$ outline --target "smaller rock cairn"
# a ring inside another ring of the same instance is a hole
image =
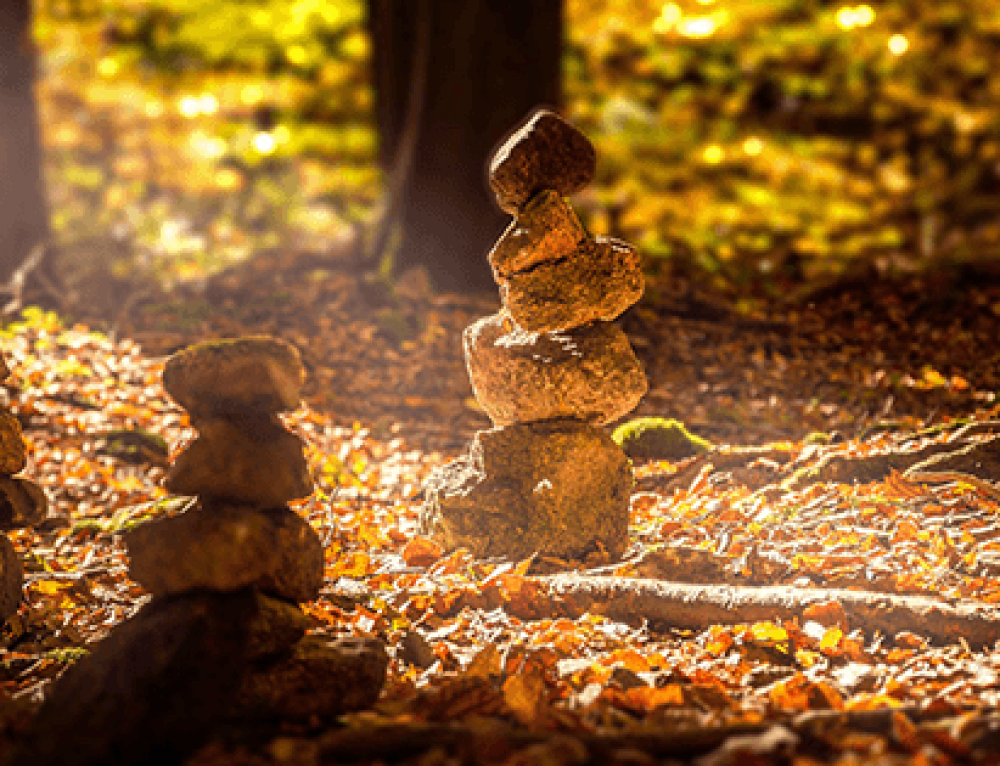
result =
[[[381,645],[352,638],[333,640],[303,635],[310,622],[296,603],[316,600],[323,584],[324,556],[321,540],[313,528],[285,504],[309,496],[313,488],[300,438],[286,430],[277,414],[298,407],[305,374],[297,349],[281,340],[261,337],[201,343],[171,357],[164,368],[163,387],[188,413],[199,436],[179,454],[166,476],[165,487],[174,494],[196,496],[199,502],[191,511],[139,526],[126,537],[132,578],[157,598],[208,590],[228,592],[254,587],[262,612],[268,616],[270,638],[275,642],[263,656],[253,657],[250,670],[244,677],[237,704],[245,715],[284,718],[334,715],[376,700],[388,660]]]
[[[490,166],[490,184],[501,207],[516,218],[488,255],[504,308],[466,328],[463,337],[466,363],[476,398],[493,422],[493,429],[477,432],[467,453],[434,473],[426,483],[422,528],[450,548],[465,546],[478,556],[504,555],[518,559],[536,553],[567,559],[580,559],[597,550],[619,558],[627,546],[628,510],[633,478],[629,459],[600,427],[632,411],[647,389],[646,378],[625,334],[611,322],[639,299],[645,287],[639,257],[633,247],[616,239],[589,236],[564,198],[586,186],[594,177],[596,152],[582,133],[550,111],[538,110],[496,151]]]
[[[324,553],[318,534],[286,503],[306,497],[313,491],[301,439],[284,428],[278,414],[298,407],[304,371],[297,349],[277,339],[255,337],[197,344],[169,358],[162,377],[167,392],[187,411],[199,435],[179,454],[167,474],[165,485],[170,492],[198,498],[188,510],[146,522],[126,533],[130,577],[153,595],[151,600],[61,678],[36,720],[22,756],[44,759],[72,753],[74,764],[137,763],[168,753],[187,754],[200,744],[219,723],[322,719],[374,703],[383,685],[389,657],[380,641],[348,637],[333,639],[305,634],[312,623],[297,603],[317,599],[323,583]]]
[[[0,529],[4,532],[18,530],[35,525],[47,515],[47,499],[41,488],[32,481],[14,475],[26,468],[27,452],[19,421],[6,407],[0,406]],[[12,543],[6,534],[0,533],[0,622],[15,614],[22,599],[23,575],[23,565]],[[0,381],[9,378],[10,371],[5,359],[0,355]]]

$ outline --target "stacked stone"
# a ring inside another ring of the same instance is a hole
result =
[[[585,136],[554,113],[540,109],[496,151],[490,166],[490,184],[501,207],[516,218],[487,256],[500,289],[502,310],[469,326],[463,336],[466,361],[475,396],[495,426],[476,434],[468,453],[434,473],[426,484],[423,529],[449,547],[465,546],[478,555],[522,557],[536,553],[577,560],[597,550],[618,558],[627,546],[628,508],[633,479],[629,459],[600,427],[632,411],[647,389],[646,378],[623,331],[610,322],[641,298],[644,286],[639,256],[631,246],[616,239],[589,236],[564,198],[593,180],[597,156]]]
[[[0,622],[16,612],[22,599],[23,571],[22,563],[11,541],[4,532],[18,530],[32,526],[45,518],[47,511],[47,499],[41,488],[32,481],[14,475],[25,469],[27,453],[19,421],[7,408],[0,406],[0,531],[0,579]],[[11,374],[6,362],[0,355],[0,380],[5,380]]]
[[[303,635],[309,622],[297,603],[316,599],[323,584],[324,556],[322,543],[314,529],[285,504],[311,495],[313,487],[300,438],[284,428],[278,413],[298,408],[305,371],[295,347],[274,338],[259,337],[201,343],[171,357],[164,368],[163,387],[188,414],[199,436],[180,453],[166,475],[165,487],[172,493],[199,498],[192,511],[139,526],[126,537],[130,560],[130,576],[156,598],[207,590],[230,592],[245,588],[255,588],[273,636],[283,635],[286,646],[271,648],[263,661],[255,661],[244,679],[237,704],[245,714],[273,717],[328,716],[375,701],[381,686],[387,660],[382,646],[350,638],[334,641]],[[358,671],[369,676],[358,685]]]
[[[37,717],[17,762],[69,762],[85,764],[160,762],[166,752],[179,763],[222,723],[323,719],[372,704],[383,686],[388,659],[381,642],[351,638],[331,639],[305,634],[312,622],[298,604],[317,598],[323,583],[324,551],[318,535],[287,503],[307,496],[313,491],[301,440],[285,429],[278,415],[298,406],[305,371],[295,348],[266,337],[198,344],[168,359],[163,378],[165,389],[188,413],[199,435],[176,457],[164,484],[172,492],[197,498],[189,510],[144,523],[126,534],[130,577],[152,594],[152,600],[64,675]]]

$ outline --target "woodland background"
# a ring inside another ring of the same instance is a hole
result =
[[[328,586],[308,611],[316,634],[379,636],[394,655],[386,687],[376,708],[335,721],[263,728],[254,741],[220,739],[193,756],[196,764],[369,762],[644,763],[709,756],[705,763],[988,763],[997,747],[1000,657],[995,644],[1000,556],[995,457],[980,460],[982,470],[927,483],[900,475],[920,455],[991,443],[998,429],[1000,289],[996,266],[1000,219],[1000,14],[991,0],[820,3],[816,0],[565,0],[561,109],[598,147],[598,181],[572,200],[590,231],[622,237],[641,249],[648,277],[647,297],[620,320],[651,378],[638,414],[676,417],[715,444],[709,454],[638,460],[627,561],[587,570],[587,576],[824,588],[935,598],[976,611],[981,640],[935,632],[936,620],[901,628],[877,608],[866,617],[834,598],[811,609],[679,628],[642,612],[575,611],[553,596],[544,575],[567,562],[473,560],[465,551],[446,552],[416,533],[421,483],[433,467],[458,454],[487,420],[471,396],[458,339],[465,325],[497,308],[496,292],[434,290],[434,263],[403,268],[398,229],[370,244],[385,203],[369,39],[362,2],[157,0],[37,2],[33,33],[40,49],[37,92],[52,237],[38,282],[10,282],[2,346],[14,374],[3,386],[31,444],[27,474],[46,488],[52,519],[37,530],[10,534],[26,563],[25,604],[0,632],[0,746],[22,734],[49,682],[140,606],[145,594],[126,578],[121,530],[177,508],[160,485],[166,461],[193,429],[160,385],[163,356],[197,340],[262,332],[282,336],[301,349],[309,374],[306,403],[286,421],[306,442],[317,493],[297,508],[324,537]],[[485,253],[461,243],[446,255],[485,269]]]

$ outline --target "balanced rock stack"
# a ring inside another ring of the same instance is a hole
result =
[[[270,337],[200,343],[169,358],[162,376],[166,390],[188,413],[199,435],[180,453],[168,472],[165,485],[172,492],[198,498],[189,510],[147,522],[126,533],[130,577],[152,594],[153,599],[61,678],[37,717],[25,756],[57,759],[71,752],[75,764],[136,763],[191,752],[221,723],[323,719],[374,703],[384,682],[388,659],[381,642],[352,638],[331,639],[305,634],[312,622],[297,604],[317,598],[323,583],[324,551],[317,533],[285,503],[308,496],[313,490],[300,438],[286,430],[277,415],[298,406],[305,371],[296,349]]]
[[[47,499],[41,488],[30,480],[15,475],[24,469],[27,459],[27,452],[19,421],[7,408],[0,406],[0,528],[3,532],[21,529],[32,526],[45,518],[47,511]],[[8,536],[0,531],[0,622],[16,612],[22,598],[23,572],[22,563]],[[11,374],[6,362],[0,355],[0,380],[4,380]]]
[[[274,338],[257,337],[201,343],[173,356],[164,367],[163,387],[188,413],[199,436],[179,454],[167,474],[165,486],[171,493],[196,496],[199,501],[191,511],[140,526],[127,535],[131,577],[157,598],[203,590],[230,592],[252,587],[269,625],[269,638],[282,641],[254,660],[242,683],[236,705],[244,716],[287,718],[333,715],[372,703],[380,691],[388,659],[381,644],[350,638],[331,640],[303,635],[309,623],[297,603],[316,599],[323,584],[324,556],[321,540],[311,526],[285,504],[311,495],[313,487],[300,438],[285,429],[277,414],[298,407],[305,371],[295,347]]]
[[[618,558],[626,549],[629,499],[633,479],[629,459],[600,427],[633,410],[647,389],[646,378],[623,331],[610,322],[641,298],[644,286],[639,256],[629,244],[609,238],[589,236],[564,198],[593,180],[597,156],[585,136],[554,113],[540,109],[496,151],[490,166],[490,183],[501,207],[516,218],[488,255],[501,294],[502,310],[467,327],[463,339],[467,367],[477,400],[495,425],[476,434],[467,454],[436,471],[426,483],[422,527],[449,548],[465,546],[478,556],[504,555],[516,558],[536,553],[575,560],[600,550]]]

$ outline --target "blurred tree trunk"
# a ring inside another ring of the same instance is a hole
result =
[[[35,52],[31,34],[30,0],[0,0],[0,284],[7,283],[18,267],[22,265],[35,247],[46,242],[49,236],[48,210],[42,179],[39,129],[33,90],[35,78]],[[47,259],[46,267],[51,266],[51,259]]]
[[[427,267],[435,288],[465,292],[494,289],[486,253],[510,220],[496,205],[486,183],[486,167],[492,151],[511,129],[537,105],[557,106],[560,94],[562,27],[562,3],[558,0],[462,0],[368,0],[368,15],[374,50],[374,71],[381,164],[386,173],[387,189],[404,237],[397,259],[397,271],[419,263]]]

